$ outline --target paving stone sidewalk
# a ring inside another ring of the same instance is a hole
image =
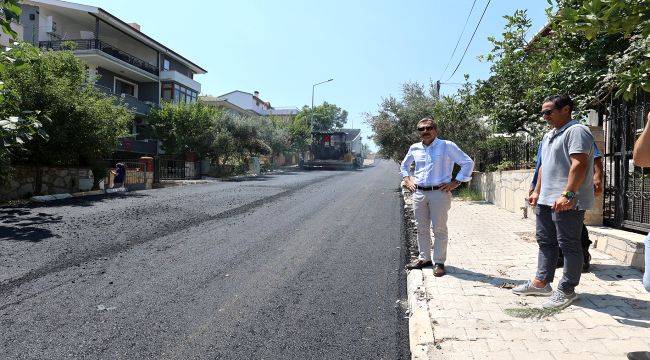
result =
[[[626,359],[626,352],[645,350],[650,352],[650,294],[642,287],[642,272],[622,265],[608,255],[592,249],[592,272],[582,275],[580,284],[576,289],[580,300],[557,314],[541,318],[535,317],[522,318],[510,316],[506,309],[526,309],[538,307],[545,298],[520,298],[501,286],[505,283],[516,283],[531,278],[535,273],[537,258],[537,245],[534,239],[534,221],[498,208],[492,204],[454,200],[449,215],[449,243],[447,261],[447,276],[435,279],[430,268],[421,270],[436,345],[429,348],[429,358],[437,359]],[[558,269],[554,289],[563,272]]]

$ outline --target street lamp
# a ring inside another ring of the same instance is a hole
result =
[[[320,85],[325,83],[330,82],[334,80],[333,78],[329,78],[331,79],[314,84],[313,83],[312,90],[311,108],[310,119],[310,131],[313,131],[313,120],[314,102],[314,94],[315,86]]]

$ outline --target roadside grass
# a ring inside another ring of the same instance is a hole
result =
[[[482,195],[479,191],[467,187],[463,187],[463,188],[458,190],[457,196],[463,199],[463,200],[474,201],[482,201],[484,200]]]

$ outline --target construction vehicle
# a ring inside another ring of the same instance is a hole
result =
[[[308,151],[301,154],[299,163],[300,167],[306,169],[321,168],[350,169],[361,168],[363,165],[364,157],[360,129],[338,129],[340,130],[322,131],[312,131],[312,142]]]

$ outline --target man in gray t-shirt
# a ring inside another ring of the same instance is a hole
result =
[[[572,119],[573,102],[567,95],[555,95],[544,100],[541,115],[554,127],[542,139],[542,160],[538,181],[534,192],[530,197],[531,205],[536,206],[536,235],[539,248],[538,269],[534,279],[514,288],[513,292],[519,295],[551,295],[550,299],[542,306],[546,308],[565,307],[576,299],[575,288],[579,284],[583,260],[580,237],[584,220],[585,210],[591,208],[594,202],[593,175],[593,137],[587,127]],[[552,292],[551,288],[560,247],[564,256],[564,272],[556,290]]]
[[[594,150],[593,137],[588,127],[580,124],[575,120],[571,120],[560,128],[554,128],[544,135],[542,142],[542,166],[541,178],[542,184],[538,204],[552,206],[566,189],[569,175],[573,163],[572,156],[576,154],[587,154],[589,162],[584,179],[575,193],[575,201],[572,208],[585,210],[591,208],[594,202],[593,179],[593,156]]]

